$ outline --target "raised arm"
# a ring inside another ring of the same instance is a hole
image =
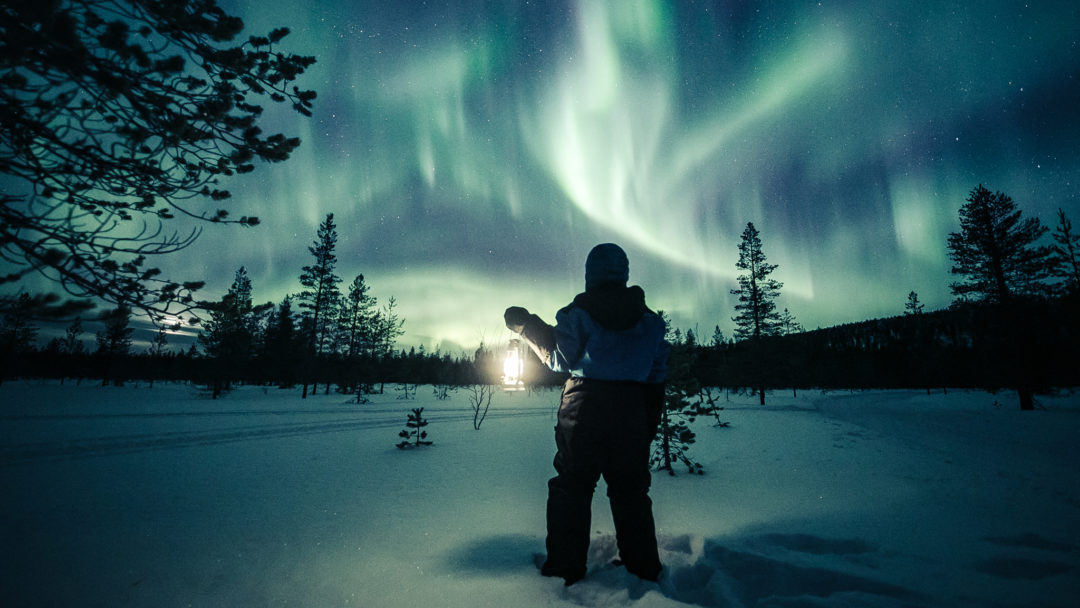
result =
[[[526,308],[514,306],[507,309],[504,314],[504,320],[507,328],[519,334],[543,363],[550,367],[552,363],[552,357],[556,342],[554,327],[546,323],[536,315],[530,313]]]

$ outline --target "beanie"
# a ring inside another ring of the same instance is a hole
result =
[[[587,290],[593,287],[603,284],[617,284],[624,287],[628,280],[628,259],[625,253],[618,245],[611,243],[599,244],[591,250],[587,257],[586,263],[585,282]]]

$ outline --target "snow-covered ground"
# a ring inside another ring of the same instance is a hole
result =
[[[705,466],[706,476],[654,474],[653,496],[665,574],[659,583],[645,583],[610,565],[616,551],[602,481],[596,495],[589,577],[570,588],[539,575],[533,560],[543,551],[546,481],[551,473],[556,392],[498,393],[481,431],[474,430],[465,390],[441,402],[424,386],[415,400],[403,401],[393,389],[361,406],[336,393],[300,399],[299,391],[244,387],[215,402],[188,385],[108,386],[9,381],[0,387],[0,602],[6,606],[304,606],[439,607],[530,606],[1076,606],[1080,595],[1080,395],[1040,397],[1040,411],[1020,412],[1011,393],[905,391],[773,393],[764,408],[752,398],[731,396],[722,415],[730,429],[699,418],[692,454]],[[423,406],[433,446],[408,451],[395,449],[409,409]]]

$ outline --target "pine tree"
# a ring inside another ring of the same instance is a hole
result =
[[[268,301],[261,304],[253,305],[251,318],[253,335],[252,340],[251,358],[255,358],[261,356],[265,351],[265,345],[271,320],[276,316],[276,312],[275,305]]]
[[[159,359],[165,356],[165,349],[168,343],[167,334],[167,328],[162,324],[158,329],[147,350],[147,355],[152,358]],[[153,388],[155,379],[152,375],[149,379],[149,388]]]
[[[737,277],[739,289],[731,290],[732,294],[738,296],[738,303],[735,307],[737,315],[731,319],[736,323],[735,339],[748,341],[756,359],[757,387],[760,405],[765,405],[765,377],[764,348],[760,341],[764,337],[779,333],[781,320],[774,302],[783,283],[768,277],[778,266],[768,263],[762,249],[759,233],[752,223],[748,223],[739,245],[739,257],[735,268],[745,272]]]
[[[794,315],[789,309],[785,307],[778,317],[777,335],[789,335],[803,332],[804,328],[796,319]]]
[[[671,345],[668,361],[668,374],[665,384],[665,396],[650,463],[658,471],[667,471],[670,476],[675,476],[675,465],[679,463],[685,465],[691,474],[703,474],[703,467],[689,456],[689,448],[697,439],[689,424],[694,422],[697,411],[689,400],[690,396],[697,395],[700,389],[699,382],[693,374],[693,367],[695,352],[693,345],[676,337],[681,332],[672,329],[665,313],[658,311],[668,328],[666,338]],[[687,332],[691,337],[693,332]]]
[[[252,284],[244,266],[236,271],[233,282],[221,301],[212,306],[210,316],[198,338],[198,342],[207,356],[217,359],[227,366],[239,365],[252,357],[255,337],[255,318],[252,300]]]
[[[298,343],[297,332],[294,315],[292,311],[292,298],[286,295],[276,311],[271,313],[267,321],[262,344],[262,356],[265,361],[264,368],[269,377],[275,381],[279,387],[286,388],[294,386],[295,376],[294,368],[298,361],[296,354]]]
[[[84,353],[85,347],[81,338],[83,331],[81,320],[81,316],[76,316],[66,328],[64,337],[58,340],[57,352],[73,357],[76,357]],[[73,364],[71,371],[76,371],[77,376],[81,376],[81,373],[77,371]],[[61,384],[63,384],[65,379],[61,374]]]
[[[1000,192],[992,193],[981,185],[973,189],[959,212],[961,231],[950,233],[948,240],[949,255],[954,263],[951,272],[963,278],[949,286],[959,301],[971,299],[998,305],[1001,319],[983,338],[999,343],[1001,350],[994,355],[995,360],[1004,364],[1016,376],[1021,410],[1034,410],[1033,370],[1028,365],[1029,357],[1024,354],[1034,348],[1024,327],[1028,321],[1027,315],[1014,305],[1016,296],[1044,295],[1050,291],[1047,282],[1054,268],[1053,249],[1036,243],[1048,229],[1036,218],[1021,219],[1021,212],[1011,198]]]
[[[117,386],[122,384],[123,380],[118,373],[118,359],[129,354],[132,343],[132,336],[133,330],[130,326],[131,308],[121,305],[105,314],[103,318],[105,325],[103,329],[96,334],[97,342],[97,355],[103,357],[106,362],[107,370],[102,379],[102,386],[108,385],[110,379]]]
[[[211,308],[209,321],[205,325],[197,340],[207,356],[215,359],[213,386],[213,398],[217,397],[224,391],[230,390],[232,381],[244,368],[253,356],[256,327],[255,316],[252,300],[252,284],[245,267],[241,267],[234,275],[234,281],[222,299]]]
[[[133,330],[130,326],[131,309],[122,305],[103,315],[103,320],[105,324],[103,329],[96,334],[97,340],[97,354],[109,357],[118,357],[128,355],[131,347]]]
[[[375,330],[374,335],[374,353],[378,356],[388,356],[393,352],[397,338],[404,334],[403,328],[405,320],[399,317],[395,311],[396,305],[396,300],[392,295],[378,314],[374,323]]]
[[[163,314],[172,308],[188,309],[197,304],[190,294],[203,283],[171,281],[143,265],[148,257],[182,250],[196,239],[199,229],[184,237],[163,225],[178,214],[203,221],[254,225],[257,218],[231,218],[219,206],[230,194],[218,188],[220,178],[255,170],[254,160],[284,161],[300,143],[298,138],[261,132],[262,102],[285,103],[307,117],[315,94],[292,85],[315,58],[285,54],[280,43],[289,29],[277,28],[265,36],[242,36],[243,22],[218,7],[216,1],[71,0],[3,2],[0,9],[3,127],[0,131],[0,169],[4,184],[0,197],[0,255],[9,265],[0,283],[16,282],[33,270],[57,281],[68,293]]]
[[[165,353],[165,349],[168,343],[167,334],[167,328],[163,326],[159,327],[147,350],[147,354],[152,357],[162,357]]]
[[[337,238],[336,226],[331,212],[318,229],[316,241],[308,249],[315,260],[313,264],[302,268],[300,283],[306,289],[298,295],[299,306],[304,312],[304,326],[308,352],[316,362],[331,346],[333,324],[337,317],[337,309],[340,299],[340,294],[337,287],[341,280],[334,272],[337,259],[335,253]],[[303,397],[307,397],[307,383],[305,379]],[[316,387],[313,382],[312,392]]]
[[[1017,295],[1034,295],[1047,293],[1046,280],[1052,271],[1051,248],[1035,244],[1048,229],[1036,218],[1021,219],[1021,212],[1010,197],[1000,192],[992,193],[980,184],[970,192],[966,203],[959,209],[960,231],[949,233],[948,240],[949,255],[954,264],[950,272],[963,278],[950,285],[953,293],[959,300],[971,299],[1002,303]]]
[[[65,336],[62,341],[62,352],[72,355],[78,355],[83,353],[85,348],[81,338],[83,330],[80,316],[76,316],[67,328],[65,332]]]
[[[377,312],[373,324],[374,329],[372,342],[373,346],[372,354],[381,359],[392,357],[396,339],[404,333],[403,328],[405,320],[399,317],[395,311],[396,305],[396,299],[391,296],[382,310]],[[379,394],[384,392],[384,382],[380,382]]]
[[[33,350],[37,340],[38,328],[34,323],[35,299],[27,293],[23,292],[11,303],[4,307],[2,314],[0,326],[0,347],[3,351],[12,355],[20,355]]]
[[[738,296],[738,303],[735,307],[737,315],[731,319],[736,323],[735,337],[739,340],[754,339],[776,334],[780,321],[774,301],[784,283],[768,277],[778,266],[766,262],[759,233],[752,223],[748,223],[741,237],[738,260],[736,264],[737,269],[744,272],[737,277],[739,288],[731,290],[731,294]]]
[[[23,292],[14,300],[0,301],[2,312],[0,316],[0,382],[6,376],[17,376],[23,359],[23,355],[33,350],[37,339],[38,328],[33,324],[33,313],[35,309],[35,301],[30,295]]]
[[[907,301],[905,305],[905,315],[914,315],[916,316],[922,314],[924,309],[924,305],[920,303],[917,293],[913,290],[908,293]]]
[[[725,340],[724,335],[719,325],[716,325],[711,339],[710,346],[714,348],[719,348],[725,344]]]
[[[370,288],[364,281],[362,274],[354,278],[342,303],[339,320],[339,331],[342,341],[342,353],[348,358],[358,357],[371,351],[376,318],[374,312],[376,304],[376,299],[368,294]]]
[[[411,413],[407,414],[407,419],[406,428],[399,432],[399,436],[404,439],[395,446],[400,449],[417,448],[424,445],[432,445],[432,441],[427,441],[427,432],[422,429],[428,425],[428,421],[423,418],[422,413],[424,408],[413,408]]]
[[[1059,208],[1058,213],[1058,224],[1052,235],[1055,242],[1054,249],[1055,274],[1061,280],[1065,293],[1072,294],[1080,294],[1080,234],[1073,232],[1071,222],[1066,216],[1063,210]]]

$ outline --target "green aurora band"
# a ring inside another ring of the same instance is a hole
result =
[[[735,2],[588,1],[570,2],[261,2],[222,1],[255,34],[288,24],[287,50],[319,58],[302,84],[319,92],[313,120],[268,107],[268,129],[301,135],[303,146],[290,161],[230,181],[233,213],[259,215],[264,224],[250,231],[212,225],[193,250],[163,265],[178,274],[211,279],[204,295],[218,298],[242,264],[253,278],[257,301],[276,300],[299,289],[297,279],[320,220],[334,212],[339,228],[339,273],[347,282],[362,272],[381,302],[395,295],[408,332],[402,343],[454,351],[506,340],[500,313],[509,304],[525,305],[548,319],[582,287],[584,254],[597,242],[618,241],[631,255],[631,281],[646,286],[651,305],[707,338],[717,324],[730,336],[737,239],[748,220],[760,229],[766,253],[784,284],[782,301],[808,329],[900,313],[910,290],[932,309],[950,303],[946,237],[969,190],[979,183],[1010,194],[1025,212],[1052,225],[1057,207],[1079,222],[1077,144],[1080,140],[1080,11],[1075,2]]]

